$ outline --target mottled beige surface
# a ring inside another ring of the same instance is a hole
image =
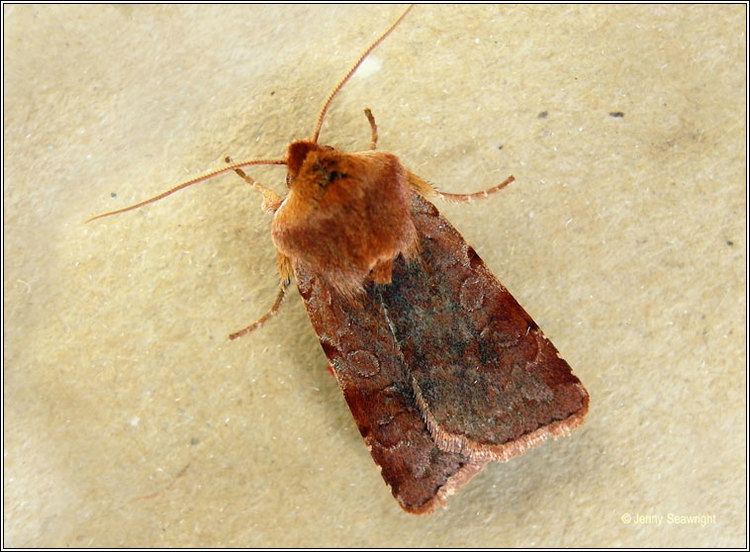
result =
[[[258,316],[272,301],[275,285],[274,252],[258,196],[232,175],[192,189],[144,210],[83,226],[86,216],[142,199],[192,175],[220,166],[222,157],[280,156],[288,141],[308,135],[322,99],[362,48],[400,11],[396,6],[350,7],[5,6],[4,540],[11,546],[281,546],[745,545],[745,303],[744,6],[417,7],[336,101],[322,140],[347,149],[365,148],[370,134],[361,108],[371,106],[380,125],[381,148],[398,153],[406,165],[450,192],[476,190],[514,174],[519,182],[483,204],[440,206],[561,350],[593,397],[588,422],[570,438],[545,445],[510,463],[491,465],[436,515],[418,519],[402,513],[374,469],[295,291],[278,318],[253,335],[231,343],[225,337]],[[281,192],[284,170],[266,167],[251,172]],[[705,516],[702,523],[677,524],[669,515]]]

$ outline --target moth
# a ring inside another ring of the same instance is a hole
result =
[[[434,198],[464,202],[489,197],[513,181],[513,177],[483,191],[466,194],[443,193],[402,165],[397,156],[377,150],[378,129],[371,111],[364,110],[371,127],[371,144],[367,151],[347,152],[318,143],[323,122],[333,99],[365,59],[403,20],[411,6],[366,49],[326,98],[310,138],[291,142],[284,158],[252,160],[234,163],[227,157],[228,166],[186,182],[141,203],[99,215],[92,220],[142,207],[184,188],[232,170],[263,195],[262,209],[273,215],[272,238],[278,252],[279,291],[270,309],[254,323],[229,337],[233,339],[259,328],[279,310],[290,282],[295,279],[315,331],[360,432],[394,497],[405,511],[421,515],[445,503],[446,497],[471,479],[491,460],[506,461],[551,437],[560,437],[583,422],[588,409],[589,394],[537,325],[493,275],[474,250],[429,201]],[[245,173],[244,167],[263,164],[286,166],[288,191],[283,198]]]

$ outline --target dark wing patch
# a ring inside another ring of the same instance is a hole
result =
[[[415,225],[420,236],[421,262],[407,264],[401,259],[394,264],[393,284],[378,287],[392,329],[412,378],[413,391],[433,437],[441,448],[488,460],[506,460],[549,437],[564,434],[583,421],[588,405],[588,394],[568,365],[530,317],[486,267],[477,254],[428,201],[414,195],[412,207]]]

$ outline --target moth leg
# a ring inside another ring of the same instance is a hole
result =
[[[280,253],[277,253],[277,266],[281,278],[279,290],[273,304],[265,314],[248,326],[236,332],[230,334],[229,339],[232,340],[245,335],[259,328],[268,320],[278,312],[284,299],[287,287],[291,284],[292,267],[290,259]]]
[[[372,270],[371,272],[373,280],[376,284],[386,284],[391,283],[392,279],[393,259],[389,259],[387,260],[378,262]]]
[[[257,191],[263,195],[262,211],[273,214],[278,209],[282,201],[281,197],[274,191],[259,183],[239,168],[235,168],[234,171]],[[231,164],[232,162],[231,158],[228,155],[225,159],[226,163]]]
[[[370,150],[375,150],[377,146],[378,136],[378,131],[376,123],[373,114],[369,108],[365,108],[364,112],[367,118],[371,128],[371,135]]]
[[[278,312],[284,298],[286,290],[286,286],[282,284],[279,289],[278,293],[274,302],[270,309],[262,316],[250,325],[240,330],[229,335],[229,339],[233,340],[249,333],[259,328],[269,319]]]
[[[279,252],[277,252],[277,261],[276,259],[277,268],[281,281],[284,286],[289,286],[293,272],[292,264],[290,258],[286,256]]]
[[[437,196],[449,201],[460,202],[470,202],[476,199],[483,199],[499,191],[516,179],[512,175],[497,185],[478,192],[463,194],[448,193],[437,190],[428,182],[407,170],[407,177],[410,187],[424,197]]]

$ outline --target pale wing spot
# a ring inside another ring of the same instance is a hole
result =
[[[380,367],[378,359],[370,352],[363,350],[348,353],[348,358],[351,363],[351,370],[361,377],[366,378],[372,377],[376,375],[380,372]]]
[[[472,311],[480,308],[484,300],[484,285],[480,278],[476,277],[469,277],[463,283],[460,292],[460,303],[467,310]]]

